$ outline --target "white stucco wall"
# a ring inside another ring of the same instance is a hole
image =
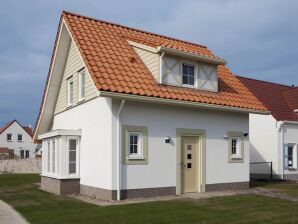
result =
[[[20,150],[30,150],[29,155],[30,159],[35,157],[35,152],[36,146],[37,145],[32,142],[32,137],[16,122],[15,122],[10,126],[5,130],[5,131],[0,134],[0,147],[8,147],[9,149],[13,149],[15,154],[16,155],[20,156]],[[8,132],[12,134],[12,141],[7,141],[7,136]],[[19,141],[17,140],[18,134],[22,134],[23,136],[23,141]],[[25,153],[24,151],[24,155],[25,157]]]
[[[242,182],[249,181],[249,146],[248,139],[245,137],[244,163],[228,163],[228,140],[224,138],[228,131],[235,131],[247,133],[249,129],[248,124],[248,114],[215,111],[182,107],[177,107],[165,105],[126,102],[121,115],[122,125],[148,126],[148,165],[122,165],[122,189],[128,189],[176,186],[176,128],[203,129],[206,131],[206,184],[237,182]],[[117,180],[115,175],[117,167],[116,160],[116,153],[114,153],[113,160],[113,169],[114,173],[113,184],[113,189],[116,189]],[[166,144],[164,140],[165,136],[169,136],[173,139],[171,144]],[[114,101],[113,106],[114,115],[118,109],[119,105]],[[116,150],[115,144],[112,150]],[[115,137],[115,127],[113,137]]]
[[[250,162],[272,162],[273,169],[273,173],[277,174],[281,174],[282,171],[279,168],[279,155],[278,151],[279,145],[279,139],[277,123],[274,117],[270,115],[266,115],[250,114],[249,119],[249,129],[250,151]],[[260,165],[259,168],[261,172],[264,167]],[[258,167],[256,165],[256,170]]]
[[[111,164],[112,156],[112,124],[111,101],[109,98],[99,97],[87,102],[59,114],[55,115],[52,129],[81,129],[82,131],[80,150],[80,179],[81,184],[96,187],[107,189],[111,189],[112,181],[112,162]]]
[[[273,168],[273,174],[278,174],[281,178],[283,174],[298,174],[298,171],[293,170],[289,171],[284,165],[283,163],[286,162],[285,158],[288,144],[296,144],[295,149],[297,153],[298,135],[298,125],[288,124],[283,124],[281,129],[278,123],[272,115],[262,115],[250,114],[249,128],[250,144],[250,158],[251,162],[272,162]],[[298,155],[296,155],[295,162],[298,163]],[[259,166],[261,172],[264,167],[260,166]]]

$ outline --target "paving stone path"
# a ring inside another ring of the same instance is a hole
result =
[[[286,193],[280,192],[279,190],[273,189],[264,188],[260,187],[258,187],[251,190],[253,194],[262,195],[270,197],[282,199],[291,201],[296,202],[298,202],[298,196],[290,195]]]
[[[28,224],[28,222],[18,213],[10,206],[1,200],[0,201],[0,224]]]

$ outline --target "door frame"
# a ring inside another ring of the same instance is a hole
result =
[[[202,184],[198,187],[198,192],[205,192],[206,176],[206,134],[205,130],[199,129],[191,129],[177,128],[176,131],[176,194],[178,195],[182,193],[182,186],[181,188],[182,178],[181,166],[182,158],[182,137],[198,137],[198,150],[197,152],[199,156],[199,159],[197,159],[198,166],[198,170],[197,174],[199,175],[200,179],[198,179],[198,182]]]

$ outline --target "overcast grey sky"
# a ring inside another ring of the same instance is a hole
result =
[[[236,74],[270,81],[298,85],[298,1],[294,0],[189,0],[152,0],[148,1],[136,0],[117,1],[113,0],[106,1],[100,0],[63,0],[1,0],[0,7],[0,126],[7,121],[15,118],[25,125],[34,124],[37,115],[48,70],[54,40],[59,19],[62,10],[72,11],[81,14],[175,37],[206,45],[217,55],[228,61],[228,67]]]

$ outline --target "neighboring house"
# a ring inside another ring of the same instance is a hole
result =
[[[36,144],[34,144],[32,140],[33,132],[31,127],[25,127],[20,124],[17,120],[12,120],[7,123],[2,127],[0,129],[0,147],[4,148],[8,148],[10,153],[10,157],[17,156],[15,157],[23,159],[26,158],[34,158],[35,154]]]
[[[251,155],[250,158],[252,162],[272,162],[273,176],[275,178],[290,179],[298,179],[298,148],[297,150],[298,138],[298,87],[294,87],[278,84],[253,79],[238,77],[241,81],[266,107],[271,113],[271,115],[250,114],[250,131],[249,129]],[[261,164],[255,166],[251,173],[255,177],[264,177],[264,168]]]
[[[224,65],[225,61],[215,56],[207,47],[192,43],[66,12],[62,13],[48,76],[34,134],[34,140],[42,142],[43,159],[41,188],[45,190],[61,194],[78,192],[104,199],[115,199],[135,197],[141,197],[232,189],[249,188],[249,143],[247,134],[249,130],[249,113],[268,113],[262,105]]]

